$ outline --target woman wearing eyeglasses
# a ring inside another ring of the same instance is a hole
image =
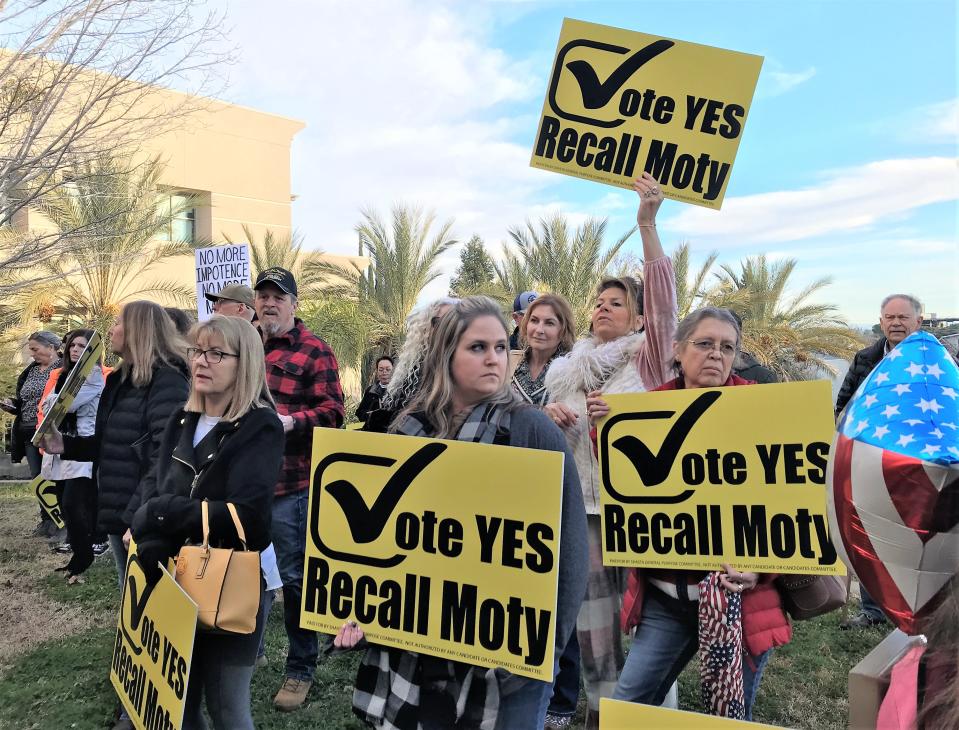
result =
[[[613,698],[658,706],[689,660],[699,651],[700,661],[716,667],[718,675],[727,679],[721,687],[714,682],[703,683],[703,696],[714,713],[750,720],[756,692],[773,647],[788,643],[792,633],[771,574],[742,573],[727,565],[719,572],[631,569],[622,611],[622,630],[637,629]],[[709,307],[692,312],[677,327],[674,348],[675,368],[679,376],[654,390],[669,390],[754,385],[731,372],[742,339],[738,321],[728,310]],[[700,602],[722,610],[713,616],[742,643],[742,657],[699,639],[711,635],[712,627],[704,624],[713,619],[700,617]],[[599,398],[590,408],[594,422],[608,414],[608,405]],[[728,662],[728,666],[718,667],[716,662]]]
[[[157,494],[140,507],[133,520],[132,530],[147,577],[159,577],[159,564],[174,556],[188,540],[196,544],[203,540],[202,503],[208,504],[210,544],[214,546],[262,551],[270,544],[273,494],[283,458],[284,432],[266,383],[263,344],[256,331],[243,319],[216,315],[191,330],[192,346],[188,350],[192,379],[188,402],[170,418],[162,438],[157,473]],[[260,610],[252,634],[220,634],[197,630],[186,701],[183,729],[206,728],[202,713],[202,699],[217,730],[252,730],[250,685],[266,612],[265,583],[260,580]],[[240,526],[235,525],[230,506],[234,508]]]

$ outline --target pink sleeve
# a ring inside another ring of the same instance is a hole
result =
[[[666,256],[644,263],[644,287],[645,341],[637,354],[637,366],[641,378],[647,390],[653,390],[672,378],[671,359],[672,349],[676,331],[678,310],[675,287],[675,277],[671,259]]]

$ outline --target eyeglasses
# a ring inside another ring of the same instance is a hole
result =
[[[239,355],[231,353],[224,352],[217,349],[211,349],[205,350],[198,348],[192,347],[187,349],[187,355],[190,360],[196,359],[203,356],[208,364],[219,364],[224,357],[230,357],[239,358]]]
[[[709,353],[718,349],[722,357],[733,357],[736,352],[736,345],[726,342],[717,343],[708,339],[702,340],[687,340],[699,351],[705,353]]]

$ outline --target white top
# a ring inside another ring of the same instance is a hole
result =
[[[283,584],[279,573],[274,546],[271,542],[270,545],[260,553],[261,569],[266,585],[266,590],[274,590],[282,588]]]
[[[194,434],[193,439],[193,446],[196,447],[199,442],[222,420],[218,417],[208,416],[204,414],[200,414]]]

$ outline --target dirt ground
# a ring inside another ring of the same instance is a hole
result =
[[[113,613],[53,600],[42,589],[43,582],[54,579],[65,581],[65,576],[53,570],[66,563],[70,556],[52,553],[46,538],[36,538],[29,535],[38,522],[38,510],[35,502],[23,498],[24,487],[0,483],[0,677],[15,657],[29,651],[40,643],[64,634],[70,634],[90,628],[108,626],[114,619]],[[97,559],[113,561],[109,553]]]

